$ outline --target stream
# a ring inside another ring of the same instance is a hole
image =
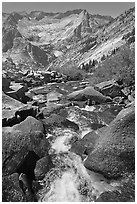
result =
[[[101,105],[87,106],[89,105],[81,106],[73,106],[64,108],[67,112],[67,118],[68,120],[77,124],[79,128],[77,131],[72,128],[60,127],[55,126],[51,132],[46,135],[46,137],[49,141],[51,145],[49,152],[50,156],[51,155],[54,166],[46,175],[45,173],[45,178],[39,182],[42,188],[37,194],[38,200],[40,202],[94,202],[103,192],[108,191],[119,191],[119,183],[114,180],[109,181],[101,175],[92,171],[86,169],[83,164],[84,160],[77,154],[71,151],[71,146],[73,141],[82,139],[84,136],[90,132],[95,131],[99,128],[106,126],[111,122],[122,108],[116,105],[105,104]],[[61,84],[56,87],[58,90],[58,92],[64,95],[64,93],[68,94],[68,92],[71,92],[73,87],[70,86],[70,84]],[[52,103],[49,99],[49,103],[54,104],[58,104],[57,98],[52,92]],[[55,90],[55,84],[51,87],[51,91]]]

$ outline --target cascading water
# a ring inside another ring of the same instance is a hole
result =
[[[110,191],[119,191],[119,183],[114,181],[109,181],[101,175],[97,173],[90,171],[85,168],[82,160],[80,156],[70,151],[71,145],[71,140],[75,138],[80,139],[87,133],[92,129],[88,126],[89,122],[85,117],[81,117],[78,112],[74,110],[70,111],[68,110],[69,115],[68,116],[68,120],[75,121],[79,126],[79,131],[77,132],[71,129],[67,128],[61,128],[55,127],[52,133],[46,137],[52,138],[51,143],[51,147],[49,153],[53,156],[52,161],[55,167],[48,172],[45,177],[41,182],[42,189],[37,194],[39,202],[94,202],[103,192]],[[85,134],[84,133],[85,130]]]
[[[93,172],[88,173],[80,157],[74,153],[70,152],[66,153],[58,154],[53,161],[57,168],[48,173],[45,177],[43,181],[43,188],[39,193],[39,201],[44,202],[90,202],[94,201],[94,199],[98,198],[99,195],[105,191],[111,191],[118,190],[118,184],[109,184],[106,179],[102,176]],[[47,191],[47,185],[49,189]]]

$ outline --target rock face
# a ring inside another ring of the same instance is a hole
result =
[[[42,120],[43,123],[45,128],[47,129],[51,129],[55,127],[55,126],[58,127],[62,127],[71,128],[77,131],[79,130],[79,129],[78,125],[62,116],[57,114],[51,114],[50,116],[45,118],[45,119]]]
[[[36,166],[34,172],[35,172],[35,176],[36,180],[42,180],[47,172],[52,168],[54,167],[54,166],[51,160],[50,156],[45,156],[47,157],[44,157],[37,161]]]
[[[74,152],[84,158],[86,156],[93,150],[97,140],[99,139],[99,134],[97,134],[93,131],[94,132],[91,132],[84,136],[82,139],[77,141],[72,145],[71,150],[73,152]]]
[[[109,97],[114,98],[118,96],[124,96],[123,92],[122,92],[120,87],[119,86],[115,81],[111,80],[109,81],[103,82],[95,85],[100,91],[103,95],[107,96],[111,96]]]
[[[22,37],[18,30],[15,28],[11,28],[6,30],[5,29],[2,41],[3,43],[3,49],[2,47],[3,52],[7,52],[8,50],[12,48],[14,39],[18,37]]]
[[[134,160],[135,156],[135,146],[134,142],[135,132],[134,133],[135,125],[135,113],[134,109],[131,107],[121,111],[118,115],[115,120],[111,122],[107,129],[102,133],[102,137],[97,142],[95,146],[93,151],[90,154],[84,163],[85,167],[96,172],[99,172],[108,178],[117,178],[122,176],[125,174],[129,173],[134,172],[135,168]]]
[[[15,116],[15,112],[20,108],[24,106],[25,105],[20,102],[10,97],[3,92],[2,93],[2,126],[9,126],[17,123],[17,118]]]
[[[2,193],[3,193],[2,197],[2,201],[5,202],[18,202],[18,201],[22,202],[26,202],[27,200],[27,199],[22,190],[20,187],[19,180],[19,175],[16,173],[13,174],[9,176],[3,177],[3,184]]]
[[[91,87],[85,87],[87,88],[77,91],[75,91],[68,95],[68,99],[70,100],[79,101],[84,101],[89,99],[91,104],[93,103],[91,102],[96,103],[98,104],[103,103],[107,101],[111,101],[111,98],[105,96],[99,92],[94,89],[94,88],[90,86]]]
[[[120,191],[106,192],[102,193],[96,201],[97,202],[134,202],[135,198],[135,188],[134,175],[131,174],[127,179],[122,181],[122,184],[120,188]]]
[[[3,173],[4,175],[8,175],[17,171],[17,170],[21,164],[25,159],[25,158],[29,153],[31,151],[35,152],[38,156],[39,157],[43,156],[43,155],[47,154],[48,148],[48,143],[45,138],[43,134],[44,129],[43,126],[39,120],[38,122],[35,118],[31,117],[28,117],[27,119],[19,124],[12,127],[7,127],[3,128],[3,134],[2,132],[3,140],[2,138],[3,148]]]

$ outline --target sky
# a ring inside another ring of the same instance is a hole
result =
[[[8,13],[15,11],[17,12],[20,11],[25,11],[29,13],[29,12],[34,11],[56,12],[64,12],[69,10],[78,9],[85,9],[91,14],[109,15],[113,17],[116,17],[122,13],[126,10],[135,6],[135,3],[133,2],[90,2],[66,2],[39,2],[33,1],[35,2],[2,2],[2,11]]]

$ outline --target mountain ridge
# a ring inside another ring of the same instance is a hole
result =
[[[135,8],[132,8],[127,11],[115,18],[115,19],[109,16],[104,16],[97,14],[93,15],[88,13],[85,9],[78,9],[70,11],[53,13],[49,13],[38,11],[33,11],[28,14],[25,12],[14,12],[9,15],[4,13],[3,12],[3,16],[7,16],[3,20],[3,52],[6,54],[8,50],[10,53],[14,53],[13,45],[15,40],[19,37],[25,39],[24,43],[30,44],[36,47],[46,54],[45,51],[45,47],[49,55],[51,55],[53,59],[48,63],[47,61],[46,65],[55,66],[61,66],[66,63],[70,60],[81,66],[82,63],[86,63],[94,58],[100,61],[101,55],[95,55],[98,51],[106,42],[113,41],[112,43],[117,45],[115,46],[110,46],[111,48],[106,52],[102,50],[102,55],[108,52],[118,46],[120,46],[125,42],[121,40],[124,35],[133,29],[135,20],[134,13]],[[50,45],[53,49],[47,50],[47,47]],[[60,53],[59,56],[54,56],[54,53]],[[9,41],[9,32],[11,37]],[[120,31],[120,27],[122,28]]]

